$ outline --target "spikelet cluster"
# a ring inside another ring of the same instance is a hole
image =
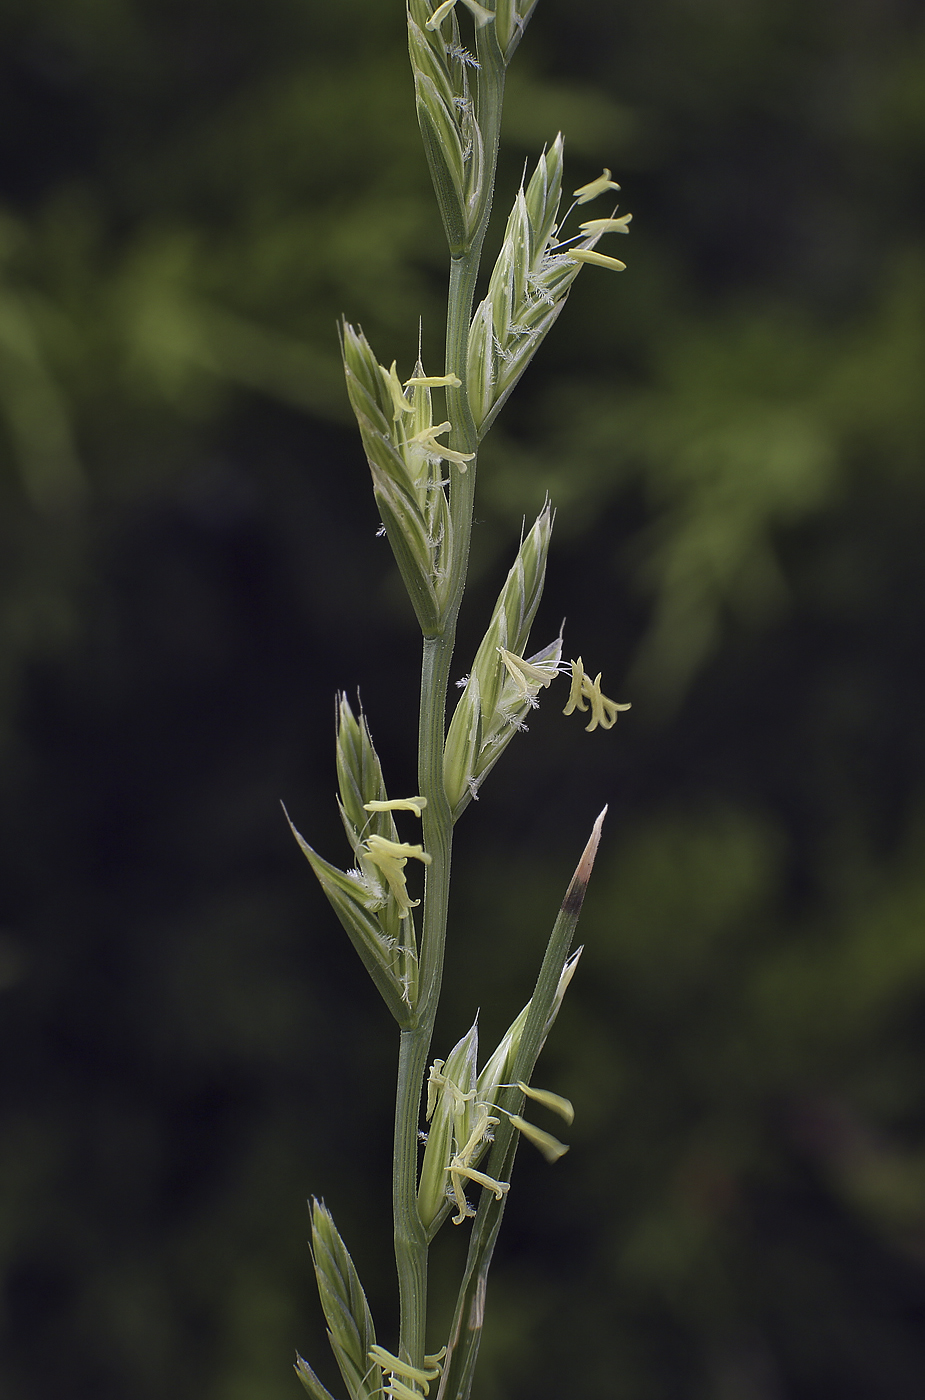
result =
[[[502,589],[448,729],[445,754],[444,781],[450,807],[457,816],[469,802],[516,732],[525,727],[525,717],[536,703],[538,692],[558,674],[562,644],[561,637],[527,659],[523,657],[543,588],[553,515],[547,504],[524,539]]]
[[[446,1217],[452,1204],[457,1208],[456,1224],[474,1212],[465,1200],[464,1189],[467,1180],[503,1195],[508,1187],[477,1170],[492,1141],[499,1095],[510,1081],[530,1007],[529,1001],[506,1032],[481,1071],[477,1074],[478,1040],[477,1021],[444,1060],[435,1060],[429,1075],[426,1116],[430,1126],[419,1178],[418,1209],[423,1226],[432,1235]],[[562,1144],[516,1115],[506,1115],[551,1161],[563,1153]],[[544,1039],[555,1020],[581,953],[579,949],[564,965],[545,1027]],[[558,1097],[520,1085],[522,1092],[548,1103]]]
[[[379,363],[363,333],[344,321],[341,340],[347,392],[357,420],[372,478],[375,497],[390,544],[424,634],[433,635],[440,628],[447,600],[448,563],[452,548],[452,530],[447,495],[447,469],[465,470],[472,454],[457,453],[437,440],[451,428],[449,422],[435,424],[433,420],[432,386],[458,387],[460,381],[453,376],[426,377],[420,362],[404,386],[399,380],[394,363],[389,370]]]
[[[392,811],[397,805],[420,813],[422,799],[390,804],[378,758],[362,711],[355,716],[345,696],[340,695],[337,708],[337,748],[338,804],[344,828],[357,865],[347,871],[341,870],[318,855],[293,826],[293,832],[340,921],[397,1021],[410,1025],[417,994],[418,963],[412,901],[404,882],[404,865],[411,856],[426,863],[428,858],[420,846],[400,841]]]
[[[351,1400],[375,1400],[380,1393],[379,1370],[369,1362],[370,1351],[376,1347],[376,1336],[372,1317],[356,1268],[325,1204],[315,1198],[312,1203],[312,1226],[311,1249],[319,1295],[327,1326],[328,1338]],[[305,1359],[299,1356],[294,1369],[312,1400],[332,1400],[329,1394]]]
[[[483,140],[476,109],[476,95],[470,86],[469,73],[478,67],[478,59],[463,46],[455,7],[431,4],[429,0],[408,0],[409,49],[414,79],[417,115],[422,140],[450,252],[459,257],[469,245],[484,212],[485,180]]]
[[[473,313],[469,337],[467,383],[469,406],[481,437],[486,432],[564,307],[568,292],[584,261],[599,259],[603,265],[619,271],[624,264],[592,251],[604,232],[627,232],[628,218],[587,221],[580,237],[560,242],[557,221],[562,192],[563,142],[561,133],[539,160],[528,185],[517,193],[486,296]],[[619,188],[607,178],[606,188]]]

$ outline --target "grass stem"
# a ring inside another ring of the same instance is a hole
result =
[[[447,693],[459,609],[466,581],[474,504],[476,461],[472,460],[465,472],[454,471],[449,499],[454,543],[450,564],[450,603],[442,633],[424,640],[418,743],[419,790],[428,803],[423,815],[423,842],[431,860],[426,872],[421,941],[418,1017],[414,1028],[401,1032],[397,1086],[393,1164],[393,1225],[400,1304],[400,1355],[414,1366],[423,1366],[427,1303],[427,1237],[418,1215],[416,1195],[420,1110],[425,1074],[442,983],[451,865],[453,817],[444,791],[443,774]],[[496,42],[491,43],[479,76],[479,119],[484,143],[485,159],[478,223],[466,253],[450,261],[446,335],[446,372],[458,376],[462,387],[447,390],[447,412],[451,425],[449,445],[460,452],[477,452],[478,436],[466,393],[468,338],[475,289],[492,198],[499,140],[505,66]]]

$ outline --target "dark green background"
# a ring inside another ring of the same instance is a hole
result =
[[[569,190],[611,166],[635,217],[623,277],[585,268],[562,318],[485,447],[458,674],[465,672],[521,530],[549,492],[559,510],[537,646],[566,618],[566,643],[630,710],[614,732],[587,735],[553,690],[460,824],[446,999],[434,1052],[444,1055],[480,1009],[485,1053],[526,998],[554,911],[597,810],[612,805],[580,933],[587,948],[538,1078],[576,1103],[571,1153],[554,1168],[522,1151],[491,1288],[478,1400],[906,1400],[925,1391],[925,844],[922,627],[925,596],[925,18],[917,0],[541,0],[512,70],[497,204],[503,218],[525,162],[563,128]],[[0,9],[0,894],[0,1269],[0,1391],[7,1400],[281,1400],[300,1393],[289,1366],[298,1345],[333,1386],[308,1257],[306,1196],[323,1194],[356,1258],[387,1345],[396,1323],[387,1217],[393,1030],[287,831],[279,801],[323,855],[347,860],[333,798],[333,693],[360,689],[393,793],[413,792],[417,641],[378,523],[340,378],[335,318],[361,322],[380,358],[410,374],[421,316],[426,360],[439,364],[445,254],[417,137],[399,0],[4,0]],[[436,1249],[438,1285],[458,1261],[462,1230]]]

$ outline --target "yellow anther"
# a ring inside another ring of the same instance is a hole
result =
[[[586,727],[586,732],[591,732],[599,725],[605,729],[611,728],[616,722],[618,713],[627,710],[632,706],[628,703],[621,704],[611,700],[602,694],[600,689],[601,673],[599,673],[592,684],[586,676],[583,686],[583,693],[591,704],[592,719]]]
[[[403,872],[407,859],[412,857],[426,864],[431,860],[430,855],[424,852],[422,846],[393,841],[377,835],[371,835],[361,849],[367,857],[383,874],[398,905],[400,919],[406,918],[409,910],[421,901],[411,901],[408,895],[405,876]]]
[[[588,709],[586,702],[590,702],[591,720],[586,727],[586,732],[591,732],[599,726],[607,730],[615,724],[619,712],[627,710],[632,706],[628,703],[622,704],[611,700],[602,694],[600,687],[601,673],[592,681],[583,668],[581,657],[571,662],[572,672],[572,680],[569,698],[563,713],[567,715],[576,710],[584,711]]]
[[[412,406],[405,398],[397,372],[396,363],[394,359],[388,372],[381,364],[379,368],[392,401],[393,413],[393,421],[397,421],[405,413],[412,412]]]
[[[426,864],[431,862],[431,856],[424,852],[421,845],[395,841],[376,835],[371,835],[366,843],[370,855],[383,860],[400,860],[403,865],[410,856],[420,860]]]
[[[424,1359],[435,1362],[430,1368],[418,1368],[404,1362],[379,1345],[374,1343],[367,1354],[369,1358],[394,1377],[398,1376],[418,1383],[426,1396],[429,1391],[429,1381],[439,1377],[442,1370],[440,1363],[442,1355]]]
[[[433,13],[430,18],[425,24],[425,28],[432,31],[437,29],[447,15],[455,6],[457,0],[444,0]]]
[[[571,248],[567,250],[568,257],[573,261],[592,264],[616,271],[626,270],[626,264],[620,260],[605,254],[599,253],[593,249]]]
[[[412,1388],[401,1381],[393,1378],[383,1389],[383,1394],[391,1397],[395,1400],[420,1400],[421,1391]],[[429,1392],[426,1384],[423,1388],[424,1395]]]
[[[574,1108],[570,1101],[566,1098],[547,1090],[533,1088],[522,1081],[518,1081],[517,1086],[526,1096],[555,1112],[569,1125],[574,1121]]]
[[[472,1168],[459,1164],[455,1158],[446,1169],[450,1174],[452,1186],[458,1213],[453,1219],[453,1224],[462,1224],[466,1218],[475,1213],[466,1200],[462,1184],[463,1177],[492,1191],[496,1199],[500,1201],[509,1189],[509,1183],[499,1182],[486,1174]]]
[[[558,671],[557,663],[551,662],[541,665],[537,665],[527,661],[502,646],[497,649],[504,665],[524,700],[534,703],[536,690],[542,687],[548,687]]]
[[[584,677],[582,658],[571,661],[572,676],[570,694],[566,705],[563,711],[563,715],[568,715],[577,710],[586,711],[588,707],[583,698],[582,684]]]
[[[554,1162],[563,1156],[569,1150],[567,1145],[562,1143],[552,1135],[540,1129],[518,1115],[509,1115],[511,1124],[525,1137],[542,1152],[547,1161]]]
[[[461,387],[461,381],[454,373],[441,376],[415,376],[406,381],[404,385],[406,389],[410,387],[446,387],[457,388]]]
[[[453,1219],[453,1224],[460,1224],[474,1212],[466,1200],[463,1184],[465,1178],[493,1192],[499,1201],[509,1189],[509,1183],[500,1182],[486,1174],[473,1168],[470,1164],[493,1127],[498,1124],[499,1119],[491,1115],[487,1105],[480,1104],[478,1117],[466,1143],[454,1154],[445,1170],[450,1174],[451,1185],[457,1208],[457,1214]]]
[[[409,438],[406,445],[419,448],[425,455],[441,458],[457,464],[463,473],[466,469],[466,464],[475,458],[475,453],[464,454],[439,444],[435,437],[451,430],[451,423],[447,421],[438,425],[431,425]]]
[[[587,235],[593,235],[602,234],[607,232],[628,233],[628,225],[634,216],[630,213],[616,218],[604,218],[585,221],[580,224],[581,231]]]
[[[484,27],[494,16],[493,12],[480,5],[476,0],[462,0],[474,17],[478,28]],[[426,23],[425,28],[431,30],[436,30],[446,16],[455,6],[457,0],[445,0],[434,12]]]
[[[363,804],[365,810],[372,812],[399,811],[409,810],[421,818],[423,810],[427,804],[427,798],[420,796],[416,796],[411,798],[382,801],[374,800]]]
[[[575,190],[573,193],[577,203],[582,204],[591,200],[611,189],[619,190],[620,186],[611,179],[611,170],[604,168],[602,175]]]

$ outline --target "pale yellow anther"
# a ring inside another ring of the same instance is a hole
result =
[[[462,1224],[466,1218],[475,1213],[466,1200],[462,1183],[463,1178],[492,1191],[498,1201],[510,1190],[510,1184],[497,1181],[486,1174],[461,1164],[455,1158],[446,1169],[450,1174],[458,1214],[453,1219],[453,1224]]]
[[[570,692],[568,701],[563,711],[563,715],[568,715],[577,710],[586,711],[588,707],[584,700],[582,686],[584,675],[582,658],[580,657],[571,662],[572,675]]]
[[[601,673],[598,674],[593,683],[587,683],[589,678],[585,678],[586,683],[583,687],[583,693],[590,703],[592,715],[591,721],[586,727],[586,732],[591,732],[599,725],[605,729],[611,728],[616,722],[618,713],[627,710],[632,706],[628,703],[622,704],[612,701],[602,694],[600,689]]]
[[[522,1081],[518,1081],[517,1086],[526,1096],[561,1116],[567,1124],[571,1125],[574,1120],[574,1107],[568,1099],[551,1091],[534,1088]]]
[[[464,1091],[451,1079],[441,1073],[445,1063],[441,1058],[434,1061],[428,1076],[428,1098],[426,1116],[428,1122],[432,1116],[438,1095],[441,1090],[446,1093],[451,1103],[454,1116],[461,1114],[467,1104],[475,1098],[475,1090]]]
[[[628,225],[634,216],[630,213],[618,218],[604,218],[585,221],[580,224],[581,231],[587,235],[594,235],[612,232],[628,234]]]
[[[447,1082],[444,1076],[440,1073],[445,1063],[444,1059],[435,1059],[428,1074],[427,1093],[426,1120],[430,1121],[437,1103],[440,1089]]]
[[[420,1385],[425,1396],[429,1393],[429,1381],[439,1377],[442,1370],[441,1364],[442,1356],[425,1357],[425,1361],[431,1360],[434,1364],[429,1367],[421,1368],[412,1366],[392,1354],[378,1344],[374,1344],[367,1353],[368,1357],[385,1372],[389,1372],[394,1377],[398,1377],[413,1381]],[[400,1395],[401,1391],[392,1391],[391,1393]],[[419,1392],[409,1392],[414,1395]]]
[[[446,1169],[454,1174],[461,1176],[491,1191],[498,1201],[510,1190],[510,1183],[499,1182],[485,1173],[471,1167],[458,1165],[451,1166]]]
[[[573,261],[591,264],[619,272],[627,269],[625,264],[620,260],[592,249],[570,248],[567,252],[568,257]]]
[[[367,840],[366,844],[372,854],[374,850],[384,858],[405,860],[410,857],[414,857],[428,864],[431,860],[431,856],[424,852],[421,845],[394,841],[378,835],[371,835]]]
[[[592,681],[583,668],[581,657],[571,662],[572,676],[570,695],[563,713],[568,715],[575,710],[586,711],[590,702],[591,719],[586,728],[586,732],[591,732],[598,727],[609,729],[616,723],[618,713],[630,709],[632,704],[614,702],[602,694],[600,687],[601,673]]]
[[[518,1115],[509,1115],[511,1124],[539,1150],[550,1163],[558,1160],[569,1150],[567,1145],[562,1143],[552,1135],[540,1129]]]
[[[505,667],[524,699],[533,701],[537,688],[549,686],[557,673],[557,668],[553,662],[542,667],[528,662],[521,657],[500,646],[498,650]]]
[[[609,168],[604,168],[602,175],[575,190],[573,194],[578,204],[586,203],[609,190],[619,190],[620,186],[611,179],[611,172]]]
[[[405,398],[397,372],[396,362],[394,359],[388,372],[381,364],[379,368],[392,401],[393,413],[393,421],[397,421],[405,413],[412,412],[412,406]]]
[[[461,472],[465,472],[467,463],[475,458],[475,453],[464,454],[444,446],[436,441],[437,436],[450,431],[452,426],[448,420],[438,425],[431,425],[408,439],[406,445],[420,449],[427,456],[438,457],[458,465]]]
[[[473,15],[478,28],[484,27],[494,16],[493,12],[485,8],[475,0],[463,0],[463,2]],[[425,24],[425,29],[436,30],[450,11],[454,8],[457,0],[444,0],[444,3],[440,4]]]
[[[437,29],[447,15],[455,6],[458,0],[444,0],[433,13],[430,18],[425,24],[425,28],[432,31]]]
[[[416,1389],[393,1377],[383,1389],[382,1393],[387,1396],[392,1397],[392,1400],[420,1400],[421,1391]],[[424,1394],[428,1394],[428,1387],[424,1385]]]
[[[453,1218],[453,1224],[461,1224],[468,1217],[474,1214],[465,1197],[463,1180],[469,1180],[491,1191],[499,1201],[509,1189],[509,1183],[500,1182],[486,1174],[475,1169],[471,1164],[484,1141],[490,1136],[492,1128],[498,1125],[499,1119],[489,1113],[488,1105],[480,1104],[478,1117],[465,1144],[458,1148],[445,1169],[449,1174],[458,1214]]]
[[[408,895],[404,868],[409,858],[415,858],[426,864],[431,861],[431,856],[424,852],[421,845],[398,842],[376,835],[370,835],[361,850],[383,875],[398,906],[400,919],[406,918],[410,909],[416,906],[421,901],[412,901]]]
[[[382,801],[374,800],[363,804],[364,810],[372,812],[410,811],[421,818],[423,810],[427,805],[426,797],[416,796],[405,799],[398,799]]]
[[[457,1163],[460,1170],[467,1166],[483,1140],[492,1128],[498,1125],[500,1120],[496,1117],[491,1115],[485,1105],[480,1105],[480,1114],[465,1144],[453,1160]]]
[[[446,387],[457,388],[461,387],[461,381],[454,373],[441,376],[415,376],[406,381],[404,387]]]

